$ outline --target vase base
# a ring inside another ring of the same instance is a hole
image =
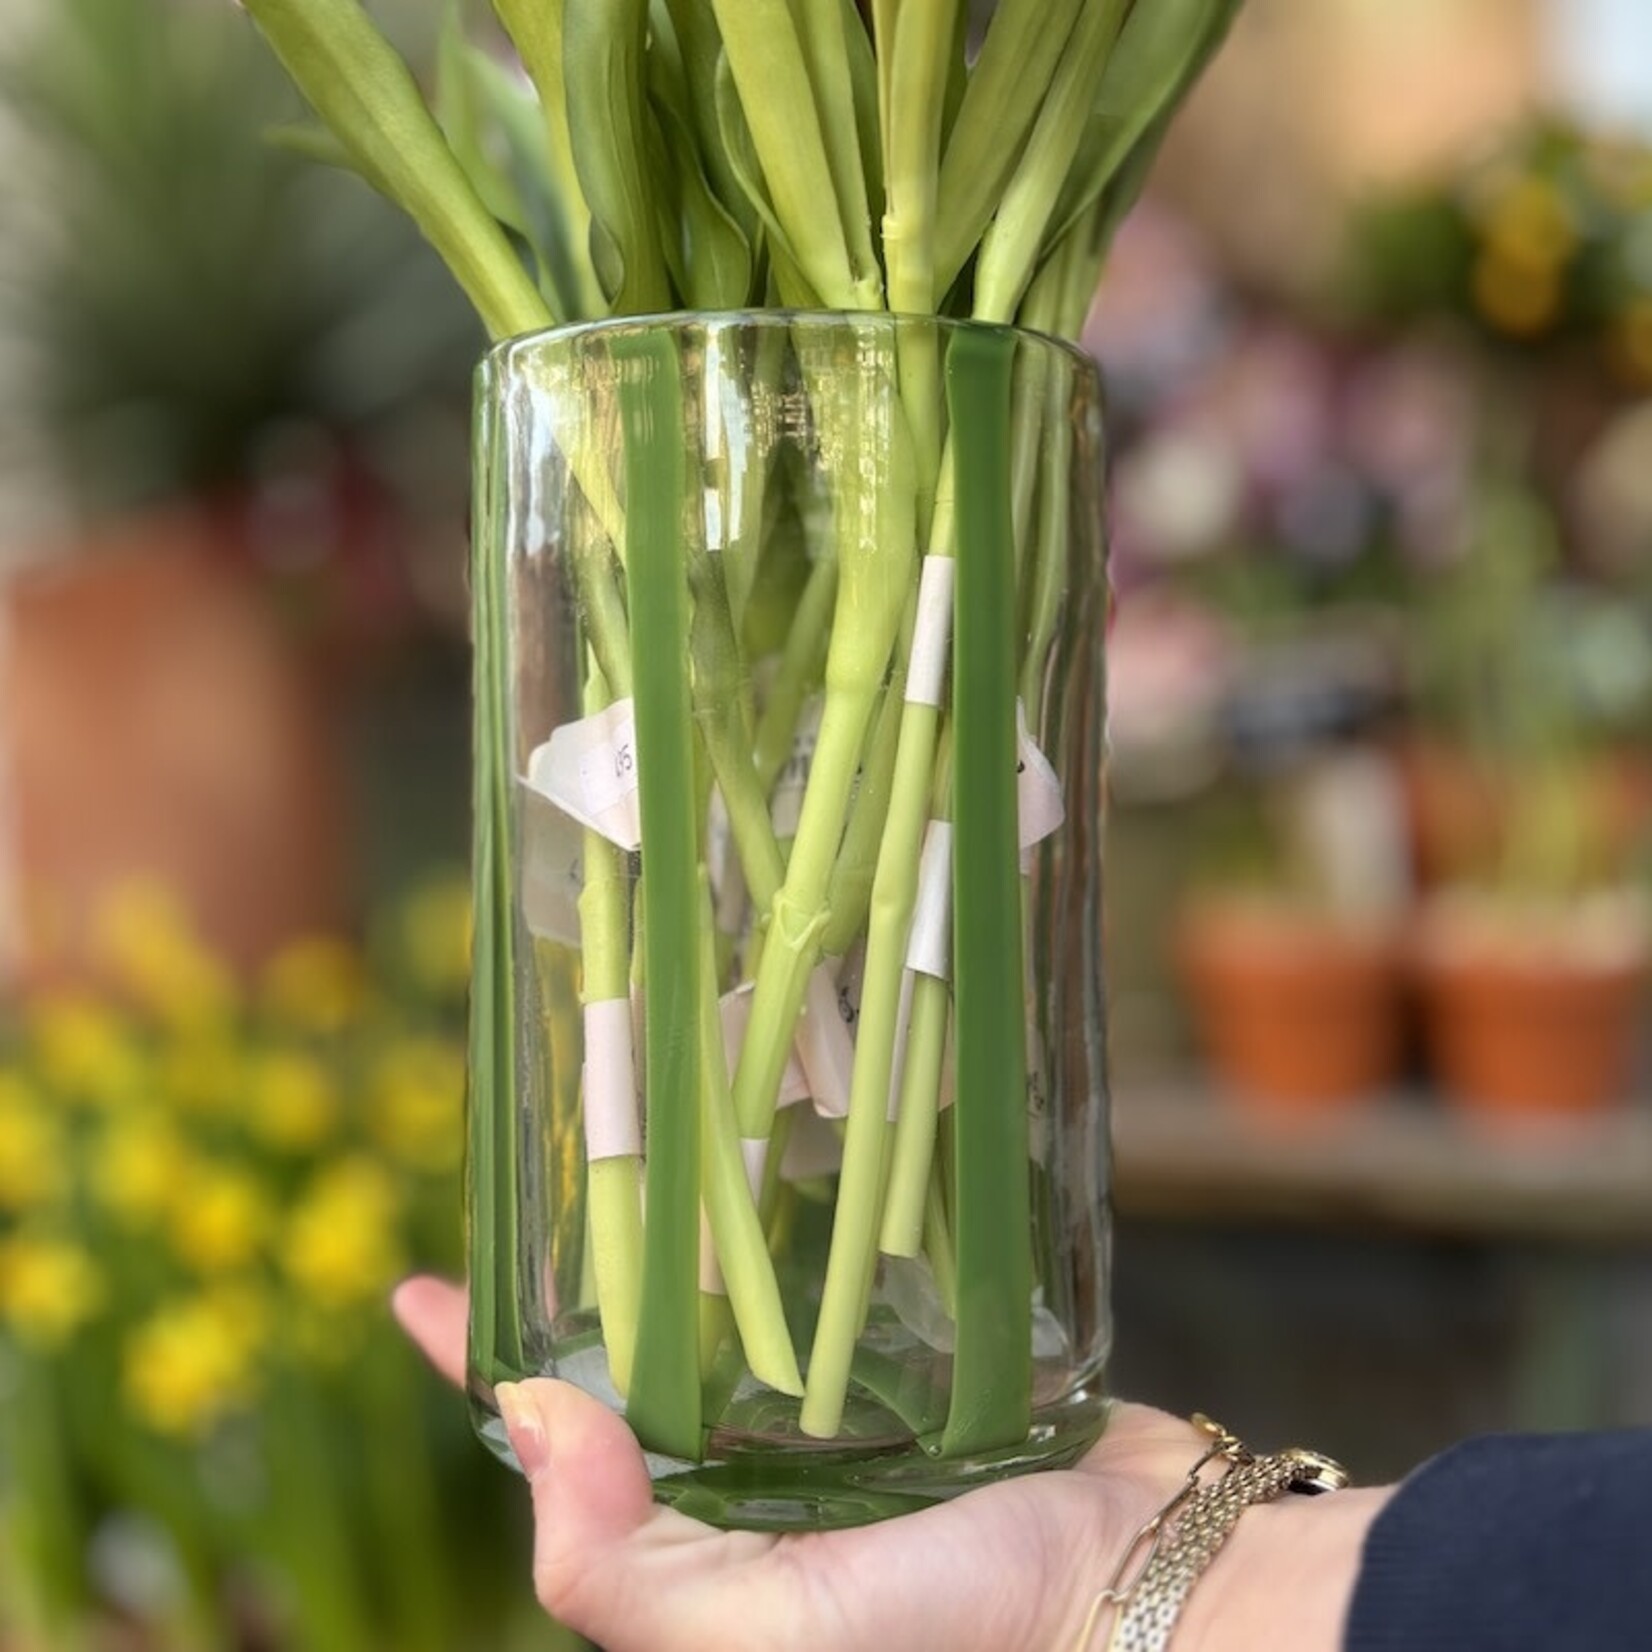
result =
[[[1011,1447],[959,1457],[942,1457],[913,1441],[869,1451],[866,1446],[762,1449],[712,1438],[715,1455],[698,1464],[653,1454],[647,1458],[657,1501],[719,1528],[780,1532],[845,1529],[915,1512],[1007,1478],[1074,1465],[1104,1432],[1111,1402],[1097,1389],[1084,1388],[1057,1404],[1039,1408],[1028,1438]],[[472,1413],[478,1435],[491,1452],[513,1469],[518,1467],[498,1414],[473,1390]]]

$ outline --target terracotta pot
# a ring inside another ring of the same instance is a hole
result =
[[[1178,958],[1201,1038],[1219,1080],[1239,1100],[1274,1118],[1305,1117],[1346,1106],[1381,1090],[1395,1078],[1403,1055],[1402,955],[1398,940],[1387,925],[1362,926],[1316,914],[1268,904],[1216,903],[1190,908],[1179,927]]]
[[[294,934],[337,925],[347,916],[347,807],[332,717],[252,579],[218,551],[204,517],[181,511],[126,523],[0,589],[6,647],[0,654],[0,764],[10,796],[3,868],[16,911],[0,920],[14,940],[13,966],[27,979],[86,972],[91,918],[112,889],[137,878],[163,879],[195,917],[209,943],[239,967],[252,967]]]
[[[1408,741],[1399,754],[1417,885],[1424,893],[1445,889],[1496,864],[1518,780],[1505,769],[1436,739]],[[1588,760],[1581,773],[1596,830],[1598,852],[1610,868],[1633,863],[1652,830],[1652,761],[1637,752],[1603,752]]]
[[[1448,897],[1438,900],[1419,927],[1417,969],[1431,1060],[1440,1083],[1455,1102],[1481,1116],[1512,1118],[1595,1112],[1628,1098],[1632,1085],[1652,949],[1644,907],[1632,894],[1583,902],[1570,909],[1505,907]]]

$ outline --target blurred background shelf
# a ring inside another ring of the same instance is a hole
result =
[[[1549,1121],[1517,1132],[1489,1131],[1420,1093],[1394,1093],[1307,1126],[1261,1120],[1195,1081],[1179,1085],[1122,1084],[1113,1096],[1114,1200],[1122,1217],[1214,1223],[1277,1223],[1357,1231],[1388,1230],[1412,1236],[1629,1246],[1652,1243],[1652,1108],[1642,1101],[1585,1121]]]

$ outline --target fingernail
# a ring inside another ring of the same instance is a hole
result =
[[[513,1452],[524,1475],[531,1481],[537,1479],[550,1465],[550,1447],[541,1412],[533,1400],[517,1383],[503,1383],[495,1385],[495,1395]]]

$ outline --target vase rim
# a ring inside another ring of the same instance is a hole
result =
[[[980,334],[1011,337],[1025,344],[1069,358],[1082,371],[1100,380],[1099,364],[1080,344],[1051,334],[1007,323],[905,312],[801,309],[776,306],[725,310],[685,310],[607,317],[560,324],[507,337],[494,342],[481,356],[482,367],[505,362],[521,351],[540,346],[614,334],[659,331],[683,332],[712,326],[723,329],[870,326],[893,333],[918,327],[934,328],[945,334]]]

